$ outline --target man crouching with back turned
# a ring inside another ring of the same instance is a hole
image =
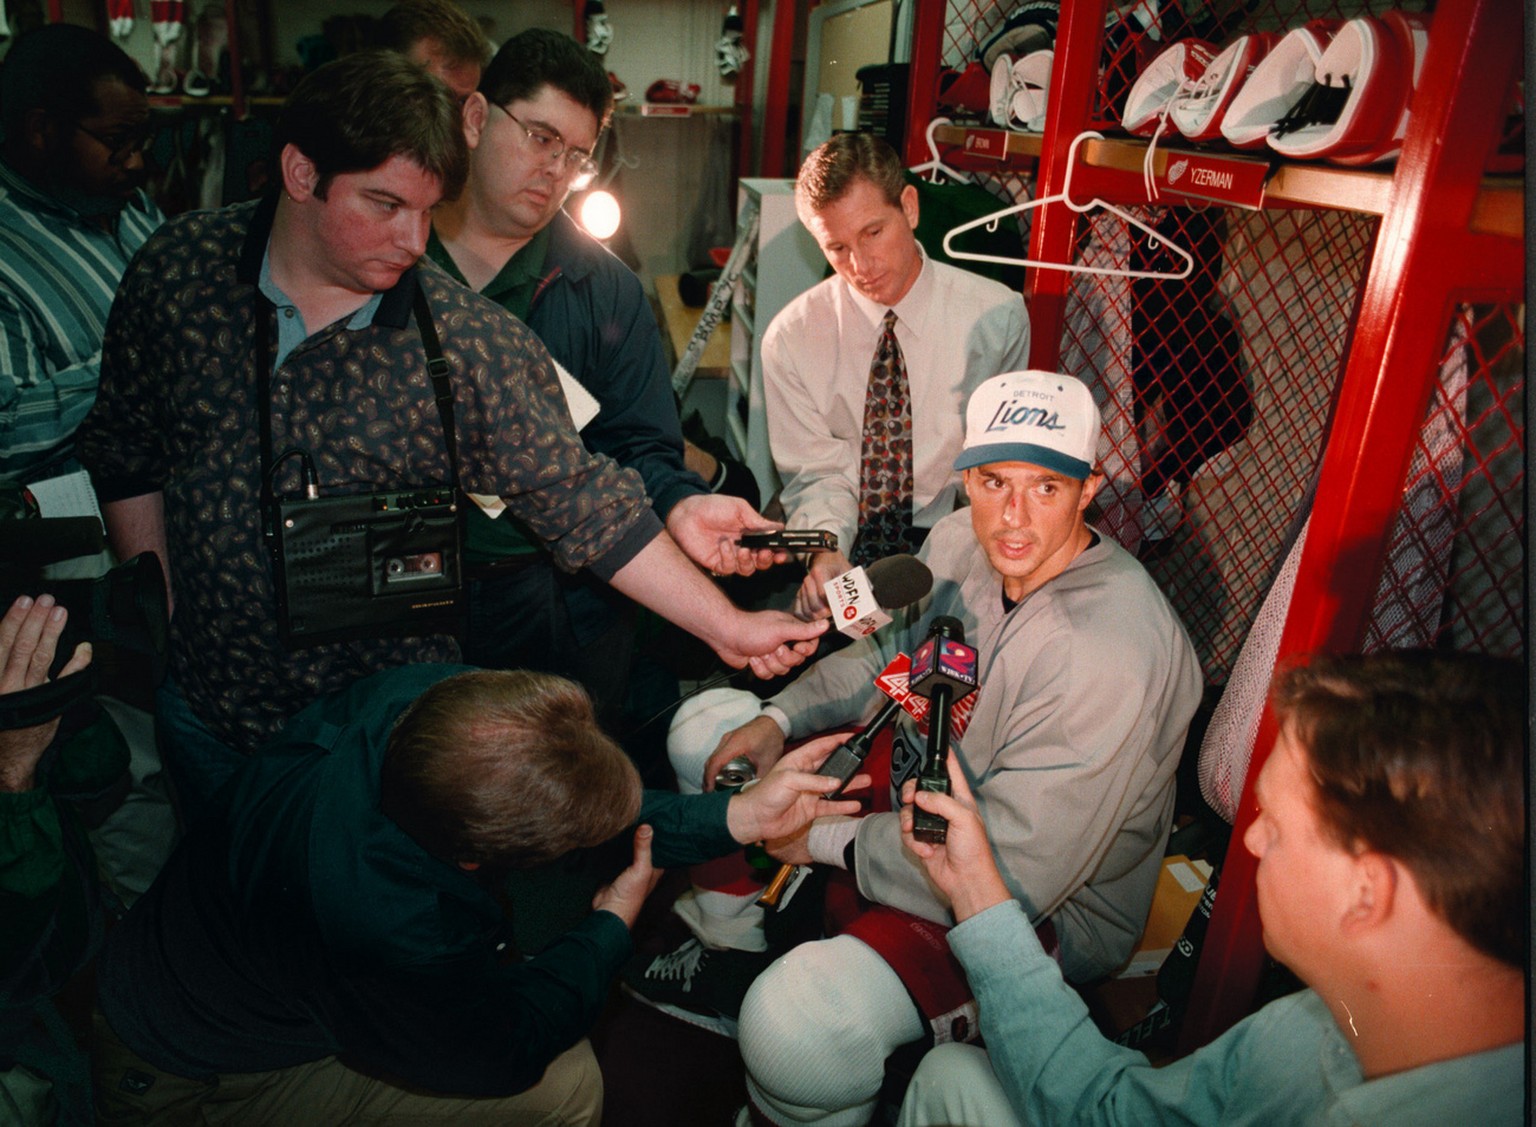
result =
[[[807,745],[744,793],[690,796],[644,791],[623,750],[599,730],[587,694],[572,682],[539,674],[417,664],[376,674],[303,710],[220,791],[218,814],[187,837],[155,885],[116,928],[102,957],[93,1060],[100,1123],[201,1123],[225,1114],[246,1122],[304,1124],[387,1121],[519,1124],[596,1124],[602,1115],[602,1083],[586,1033],[598,1016],[615,973],[632,950],[629,930],[659,875],[655,865],[690,864],[799,827],[830,810],[853,811],[857,802],[823,800],[836,781],[812,774],[837,739]],[[530,960],[517,955],[499,889],[507,872],[615,838],[637,822],[631,864],[593,898],[593,913]]]

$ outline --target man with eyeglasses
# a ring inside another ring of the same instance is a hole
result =
[[[152,136],[145,75],[125,52],[99,33],[71,25],[54,23],[20,37],[11,48],[0,71],[0,290],[0,425],[0,481],[28,484],[74,470],[74,433],[97,395],[103,327],[115,291],[131,256],[165,218],[143,190],[145,167],[143,151]]]
[[[580,431],[587,447],[639,472],[654,510],[675,536],[691,520],[731,527],[767,525],[743,499],[712,495],[703,480],[685,467],[682,435],[657,326],[639,280],[629,268],[580,228],[561,208],[570,193],[588,187],[597,171],[592,153],[613,109],[611,85],[597,58],[567,34],[534,28],[510,38],[499,50],[463,109],[470,154],[470,175],[463,196],[436,212],[427,253],[450,274],[527,322],[571,378],[597,401],[597,413]],[[465,658],[490,667],[531,667],[576,678],[593,694],[606,720],[622,710],[634,646],[634,606],[585,576],[563,574],[519,521],[471,512],[466,550],[475,574]]]

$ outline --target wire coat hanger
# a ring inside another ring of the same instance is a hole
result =
[[[936,141],[936,130],[939,126],[952,124],[948,117],[936,117],[930,121],[926,131],[926,140],[930,159],[909,169],[912,173],[937,182],[933,177],[924,175],[928,173],[941,174],[958,183],[972,183],[971,175],[949,167],[941,158]]]
[[[947,232],[943,241],[943,249],[951,258],[1069,272],[1131,278],[1177,280],[1189,277],[1194,271],[1194,259],[1188,251],[1169,240],[1165,235],[1130,213],[1097,198],[1080,205],[1070,198],[1070,184],[1078,148],[1084,140],[1104,138],[1097,131],[1084,131],[1073,138],[1067,154],[1066,173],[1059,193],[1013,205],[959,225]],[[991,230],[1004,218],[1042,207],[1052,203],[1061,203],[1074,212],[1082,214],[1097,208],[1116,216],[1147,235],[1153,248],[1164,246],[1184,262],[1184,268],[1178,272],[1132,270],[1036,260],[960,250],[953,246],[954,237],[983,226]]]

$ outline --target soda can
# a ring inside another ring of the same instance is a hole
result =
[[[734,792],[756,777],[755,765],[747,756],[737,756],[726,763],[717,774],[715,780],[716,789]]]

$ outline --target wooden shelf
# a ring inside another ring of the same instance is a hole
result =
[[[703,105],[683,103],[626,103],[618,104],[615,110],[616,116],[652,119],[679,119],[700,116],[734,116],[737,111],[733,105]]]
[[[1319,164],[1291,163],[1279,165],[1271,174],[1265,187],[1265,206],[1299,206],[1348,210],[1376,215],[1384,214],[1391,199],[1393,172],[1389,169],[1348,169]],[[957,148],[944,157],[956,167],[975,170],[1039,159],[1043,136],[998,129],[948,125],[935,129],[935,140]],[[1521,177],[1486,177],[1474,207],[1473,229],[1484,233],[1523,238],[1524,181]],[[1086,141],[1079,150],[1084,162],[1091,167],[1141,174],[1147,143],[1122,137]],[[1161,142],[1153,159],[1158,173],[1163,173],[1169,160],[1181,154],[1202,151]]]
[[[1025,133],[1002,129],[949,125],[938,127],[934,132],[935,139],[941,143],[958,146],[960,151],[952,155],[955,159],[963,158],[967,168],[986,168],[992,163],[1009,164],[1014,160],[1035,159],[1041,154],[1043,138],[1041,134]]]
[[[1524,240],[1525,185],[1523,176],[1500,176],[1485,178],[1474,204],[1469,226],[1476,233],[1509,237]]]

